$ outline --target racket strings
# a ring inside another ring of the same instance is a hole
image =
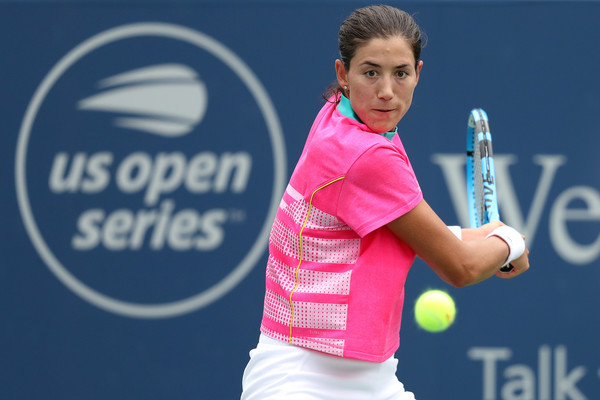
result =
[[[476,133],[473,137],[473,169],[474,189],[475,205],[477,226],[482,226],[485,222],[484,188],[483,181],[481,160],[482,156],[481,149],[478,137],[477,130]]]

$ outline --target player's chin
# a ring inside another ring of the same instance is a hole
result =
[[[398,124],[403,117],[405,113],[398,109],[395,110],[380,114],[381,120],[380,120],[383,130],[382,132],[389,132],[395,130]]]
[[[376,133],[384,133],[394,131],[399,121],[399,120],[387,118],[385,119],[372,120],[370,124],[367,124],[371,130],[372,130]]]

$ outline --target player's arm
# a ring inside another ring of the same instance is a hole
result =
[[[470,240],[459,240],[447,227],[443,222],[423,199],[414,209],[386,225],[397,237],[408,245],[447,283],[457,287],[465,286],[479,282],[493,276],[505,262],[509,253],[509,247],[503,240],[495,236]],[[528,260],[525,254],[525,259],[518,258],[519,267],[505,277],[513,277],[525,271],[528,267]]]
[[[461,240],[467,241],[471,240],[484,239],[489,235],[497,228],[505,224],[500,221],[493,221],[476,228],[463,228],[461,231]],[[511,278],[523,272],[529,268],[529,251],[526,247],[522,255],[522,256],[510,262],[514,270],[507,273],[500,271],[496,272],[496,276],[506,279],[507,278]],[[525,240],[525,236],[521,237]]]

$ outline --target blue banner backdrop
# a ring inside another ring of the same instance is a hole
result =
[[[322,101],[321,92],[334,79],[338,24],[355,8],[368,3],[356,1],[167,2],[134,0],[119,2],[0,2],[0,35],[2,91],[2,237],[0,275],[2,304],[0,397],[7,399],[234,399],[240,396],[242,371],[257,340],[261,315],[268,230],[281,194]],[[600,350],[597,337],[600,270],[600,168],[596,158],[600,144],[597,117],[600,113],[599,2],[390,2],[414,14],[428,36],[423,68],[412,109],[398,127],[427,199],[447,224],[466,224],[463,147],[468,113],[473,106],[486,109],[494,137],[502,219],[527,234],[533,268],[519,280],[494,279],[461,290],[446,286],[424,263],[417,261],[408,279],[399,357],[399,378],[420,399],[587,400],[600,399]],[[446,332],[432,335],[417,328],[412,315],[413,302],[427,288],[447,289],[458,305],[457,322]]]

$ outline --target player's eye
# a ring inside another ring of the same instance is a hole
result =
[[[399,78],[404,78],[408,75],[406,71],[399,71],[398,70],[397,75]]]
[[[373,77],[377,76],[377,72],[373,70],[369,70],[365,72],[365,75],[369,77]]]

